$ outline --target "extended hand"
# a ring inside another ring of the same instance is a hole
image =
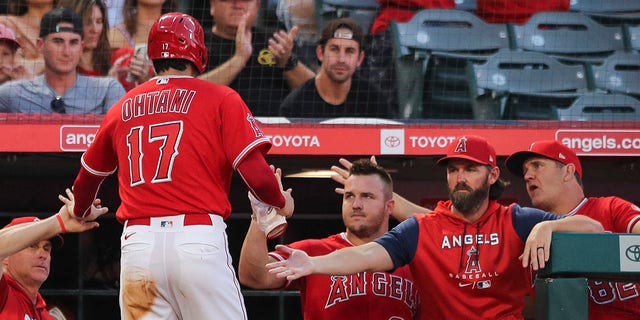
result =
[[[291,56],[294,45],[295,37],[298,31],[298,27],[294,25],[291,29],[289,33],[282,30],[274,33],[273,37],[269,39],[269,43],[268,47],[271,52],[276,60],[279,67],[284,67]]]
[[[100,200],[96,199],[92,208],[92,213],[85,219],[78,219],[72,214],[75,203],[73,193],[67,187],[66,191],[67,197],[60,195],[58,197],[64,204],[60,209],[58,213],[61,217],[65,226],[67,232],[81,232],[92,229],[99,226],[99,223],[94,221],[93,220],[108,212],[108,207],[100,207]]]
[[[277,245],[275,249],[283,252],[289,254],[289,258],[287,260],[274,262],[266,264],[269,273],[274,274],[280,278],[285,278],[289,281],[294,280],[313,273],[314,267],[308,255],[304,251],[293,249],[283,245]]]
[[[339,158],[339,163],[345,168],[342,168],[337,166],[333,166],[329,168],[337,174],[331,176],[332,179],[338,183],[344,186],[345,182],[349,175],[349,171],[353,163],[343,158]],[[335,192],[342,195],[344,194],[344,188],[335,188]],[[371,156],[370,160],[373,164],[377,164],[375,156]]]
[[[90,214],[80,220],[88,221],[92,221],[96,219],[100,216],[108,212],[108,207],[102,207],[100,198],[96,198],[93,203],[90,210]],[[67,210],[72,218],[73,216],[75,201],[73,193],[68,187],[66,190],[67,198],[61,195],[58,196],[60,200],[64,203],[67,208]],[[81,219],[76,217],[75,219]]]
[[[522,261],[522,266],[525,268],[532,264],[533,269],[537,270],[545,267],[545,263],[550,259],[550,251],[552,231],[553,231],[548,220],[535,225],[531,231],[526,241],[523,253],[520,257]]]

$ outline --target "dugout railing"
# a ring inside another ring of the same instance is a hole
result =
[[[544,320],[589,319],[588,305],[589,295],[588,280],[624,282],[640,282],[640,234],[624,234],[608,233],[604,234],[582,233],[554,233],[552,237],[551,252],[551,257],[547,266],[539,272],[535,285],[535,297],[536,304],[535,319]],[[610,286],[609,290],[617,290]]]

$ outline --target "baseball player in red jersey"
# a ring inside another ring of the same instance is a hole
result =
[[[311,275],[289,282],[268,273],[264,266],[268,262],[280,261],[289,258],[289,253],[279,250],[268,253],[266,237],[257,227],[257,223],[253,221],[246,235],[239,262],[239,277],[242,284],[258,289],[276,289],[287,288],[300,290],[304,320],[355,319],[405,320],[414,319],[419,303],[418,293],[408,266],[398,268],[392,272],[365,272],[344,276]],[[347,231],[321,239],[309,239],[290,243],[289,247],[305,251],[311,256],[325,255],[339,249],[368,243],[388,231],[389,216],[393,208],[391,176],[382,168],[366,160],[354,161],[346,182],[342,205],[342,217]],[[252,202],[254,212],[261,209]]]
[[[270,272],[291,281],[313,273],[334,275],[351,274],[364,271],[383,271],[409,264],[421,298],[419,319],[522,319],[524,299],[530,288],[526,274],[530,262],[536,270],[548,260],[552,231],[603,232],[601,224],[587,217],[577,216],[565,218],[532,208],[524,208],[517,205],[503,206],[496,201],[506,185],[499,179],[500,170],[496,165],[496,151],[484,138],[469,135],[457,138],[439,164],[446,167],[448,188],[450,200],[440,202],[433,212],[415,215],[404,221],[381,237],[367,244],[338,250],[323,256],[310,257],[303,251],[281,246],[275,248],[291,255],[288,260],[266,264]],[[522,254],[522,263],[518,259]]]
[[[121,241],[121,269],[120,302],[122,319],[246,319],[246,310],[229,254],[224,221],[231,211],[228,195],[233,170],[237,170],[257,199],[274,207],[279,214],[287,216],[293,212],[293,199],[289,191],[283,191],[263,156],[270,147],[270,142],[263,134],[248,108],[236,92],[228,88],[194,78],[205,69],[208,57],[202,28],[196,19],[183,13],[167,13],[154,22],[149,35],[148,52],[158,76],[134,88],[109,110],[92,144],[82,156],[82,166],[74,184],[77,204],[74,213],[79,217],[83,217],[104,178],[118,170],[119,194],[122,202],[115,215],[124,225]]]
[[[525,179],[526,188],[533,205],[537,208],[554,213],[568,216],[575,215],[583,215],[593,218],[601,223],[606,231],[618,233],[640,233],[640,207],[618,197],[585,197],[582,182],[582,167],[577,155],[570,149],[558,141],[552,140],[533,142],[528,150],[514,153],[506,161],[506,166],[514,175]],[[636,283],[619,283],[599,281],[589,281],[590,302],[589,307],[589,319],[595,320],[616,319],[640,319],[640,285]]]
[[[59,195],[59,199],[65,203],[56,214],[48,218],[41,220],[36,217],[23,217],[15,218],[0,231],[0,319],[35,320],[54,320],[47,310],[47,306],[38,289],[48,277],[50,268],[52,241],[56,241],[62,244],[62,238],[60,234],[68,232],[82,232],[97,227],[98,222],[85,222],[75,219],[72,214],[74,204],[72,192],[67,188],[68,199]],[[100,201],[96,199],[94,211],[88,219],[94,219],[108,211],[106,207],[99,208]]]

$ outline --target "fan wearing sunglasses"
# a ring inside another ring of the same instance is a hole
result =
[[[0,86],[0,112],[11,113],[91,114],[103,114],[124,95],[125,91],[121,84],[114,78],[84,76],[76,73],[83,47],[83,19],[71,9],[57,8],[44,15],[41,21],[39,37],[36,44],[43,55],[45,63],[45,70],[43,74],[29,80],[21,80],[8,82]]]

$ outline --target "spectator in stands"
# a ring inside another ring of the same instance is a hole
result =
[[[36,43],[40,26],[40,22],[44,14],[54,8],[57,4],[57,0],[43,0],[39,1],[23,0],[13,0],[8,2],[8,15],[0,16],[0,23],[10,28],[15,32],[17,41],[21,44],[17,62],[30,70],[30,74],[37,75],[41,74],[44,70],[44,61]]]
[[[576,154],[570,149],[557,140],[545,140],[532,143],[528,150],[517,152],[508,157],[506,161],[506,166],[510,172],[520,178],[524,178],[527,192],[534,207],[550,212],[562,215],[583,215],[588,216],[600,222],[606,231],[617,233],[640,233],[640,208],[632,203],[615,196],[607,197],[585,197],[582,181],[582,166]],[[640,315],[640,284],[631,282],[625,283],[618,283],[598,281],[589,281],[589,319],[610,319],[614,314],[616,319],[638,319]]]
[[[125,76],[126,71],[122,72],[121,67],[122,61],[127,57],[120,57],[117,64],[112,65],[110,59],[112,50],[107,37],[107,32],[109,28],[107,17],[107,11],[103,0],[60,0],[60,5],[66,7],[75,11],[83,17],[84,23],[83,28],[84,32],[83,43],[84,43],[83,50],[78,67],[78,73],[83,75],[92,76],[109,76],[119,78],[119,76]]]
[[[214,24],[211,33],[207,33],[207,45],[209,49],[208,71],[199,77],[217,84],[227,85],[239,92],[255,116],[278,116],[281,102],[291,89],[296,88],[315,75],[312,71],[297,59],[294,39],[297,33],[297,26],[288,32],[281,30],[276,32],[271,36],[253,27],[259,10],[259,0],[240,0],[236,1],[218,0],[210,0],[210,12],[214,20]]]
[[[111,61],[115,64],[120,62],[126,71],[119,79],[127,91],[141,83],[146,81],[155,75],[153,67],[146,54],[146,48],[149,31],[154,22],[164,13],[177,11],[178,7],[178,0],[125,0],[122,10],[123,21],[115,25],[109,30],[108,35],[109,42],[114,51]]]
[[[109,210],[105,207],[100,208],[98,199],[94,204],[91,217],[87,222],[79,220],[72,216],[74,203],[71,191],[67,189],[67,197],[58,196],[65,203],[56,214],[46,219],[40,220],[35,217],[21,217],[15,218],[0,231],[0,319],[20,319],[48,320],[53,319],[46,308],[47,306],[39,292],[41,285],[49,276],[51,258],[52,242],[55,241],[60,247],[63,241],[60,235],[66,232],[81,232],[98,227],[98,222],[91,222]]]
[[[332,20],[324,28],[316,49],[317,58],[321,63],[319,71],[315,78],[310,79],[301,86],[295,89],[286,97],[281,106],[280,115],[287,117],[318,117],[322,118],[337,117],[376,117],[389,118],[394,117],[386,98],[382,96],[379,89],[370,84],[367,80],[354,77],[354,73],[364,60],[364,35],[360,26],[353,20],[346,18]]]
[[[20,64],[17,64],[15,59],[16,53],[20,45],[17,41],[14,33],[11,29],[3,25],[0,25],[0,84],[13,80],[24,79],[33,77],[29,70]]]
[[[485,21],[491,23],[511,23],[522,24],[526,23],[531,16],[537,12],[546,11],[568,11],[570,6],[570,0],[540,0],[536,1],[524,0],[477,0],[477,5],[476,14]]]
[[[57,8],[45,14],[42,18],[37,44],[43,55],[45,62],[45,71],[43,75],[38,76],[33,79],[8,82],[0,86],[0,112],[41,113],[59,113],[82,114],[92,113],[103,114],[124,95],[124,89],[115,79],[107,77],[89,77],[77,74],[77,68],[82,50],[83,25],[82,18],[72,10],[65,8]]]
[[[256,205],[256,200],[251,200],[253,216],[240,253],[238,275],[241,283],[256,289],[278,289],[287,288],[300,290],[304,319],[353,319],[364,314],[373,315],[365,318],[388,319],[414,319],[419,303],[419,299],[410,270],[407,266],[399,268],[389,273],[364,272],[352,277],[339,278],[326,276],[310,276],[291,282],[268,273],[264,267],[266,263],[287,259],[289,255],[281,251],[268,252],[266,235],[260,228],[255,216],[260,214],[259,210],[269,210],[268,206]],[[347,231],[321,239],[311,239],[294,242],[290,247],[307,251],[312,255],[323,255],[341,248],[356,246],[372,241],[388,231],[390,214],[393,210],[394,203],[392,199],[393,185],[391,177],[384,169],[366,159],[354,161],[346,181],[342,205],[342,219]],[[391,291],[378,291],[375,284],[383,282],[390,283],[391,278],[396,279],[398,288],[404,288],[401,295],[396,295]],[[354,291],[339,293],[342,288],[358,288],[358,281],[362,284],[367,283],[360,292]],[[275,175],[280,179],[281,173],[278,168]]]
[[[391,20],[395,20],[399,22],[407,22],[414,16],[417,11],[424,9],[451,9],[455,8],[455,0],[376,0],[382,5],[379,13],[372,25],[371,29],[371,33],[379,33],[388,29]]]
[[[497,166],[495,150],[484,138],[468,135],[456,138],[450,146],[445,157],[438,160],[438,164],[446,168],[449,201],[441,201],[433,212],[412,216],[381,237],[363,245],[340,249],[326,255],[310,257],[303,251],[279,245],[275,248],[290,256],[287,260],[266,264],[271,273],[291,281],[310,274],[346,275],[364,271],[386,271],[409,264],[412,270],[425,271],[414,275],[421,299],[420,317],[438,319],[489,319],[498,318],[521,319],[524,306],[524,296],[531,290],[526,275],[530,261],[535,270],[545,266],[549,253],[552,231],[579,231],[602,232],[602,225],[589,217],[577,216],[564,218],[542,211],[517,205],[503,206],[496,201],[506,186],[500,178],[500,170]]]

